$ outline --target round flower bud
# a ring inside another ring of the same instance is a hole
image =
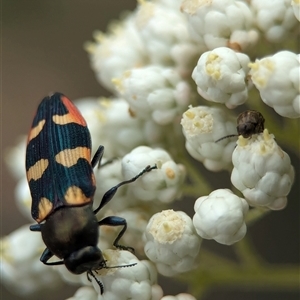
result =
[[[173,69],[152,65],[146,67],[134,69],[124,72],[123,76],[113,81],[116,85],[118,91],[125,100],[129,103],[131,113],[139,119],[147,120],[152,118],[158,125],[164,125],[172,123],[176,117],[181,114],[190,101],[190,88],[187,82],[183,81],[177,72]]]
[[[235,119],[223,110],[219,108],[203,106],[194,107],[190,106],[188,110],[182,116],[181,124],[186,141],[185,146],[190,155],[197,160],[203,163],[206,168],[211,171],[219,171],[223,169],[228,169],[232,167],[231,156],[235,143],[230,139],[225,139],[221,142],[218,143],[214,142],[223,137],[235,133],[236,131]]]
[[[122,162],[122,169],[124,177],[127,180],[135,176],[147,166],[157,166],[157,168],[146,174],[128,186],[128,197],[131,196],[143,201],[159,201],[163,203],[169,203],[180,197],[181,193],[181,187],[184,181],[186,173],[183,165],[175,163],[167,152],[162,149],[154,149],[145,146],[141,146],[136,148],[128,154],[123,157]]]
[[[195,259],[198,254],[200,248],[201,240],[196,234],[191,219],[185,213],[180,211],[176,212],[172,210],[166,210],[152,216],[147,226],[145,233],[145,238],[146,242],[144,250],[146,255],[151,261],[155,262],[159,273],[165,276],[173,276],[179,273],[188,271],[194,268],[195,263]]]
[[[294,53],[287,51],[281,51],[272,56],[266,57],[262,59],[256,59],[255,63],[250,64],[251,71],[250,72],[251,78],[254,84],[259,91],[262,99],[266,104],[274,108],[275,111],[282,116],[292,118],[299,118],[300,116],[299,76],[300,72],[300,56]],[[285,73],[285,77],[281,75]]]
[[[202,54],[192,74],[192,77],[196,83],[198,92],[204,99],[214,102],[223,103],[230,109],[242,104],[248,99],[248,89],[246,83],[246,77],[249,70],[248,63],[249,65],[250,60],[248,56],[244,54],[236,52],[226,47],[220,47]]]
[[[265,33],[266,38],[270,41],[274,43],[282,42],[286,38],[297,23],[297,20],[294,15],[293,9],[291,5],[291,0],[266,0],[262,1],[258,0],[250,0],[250,7],[254,13],[256,24],[261,31]]]
[[[245,218],[249,207],[245,199],[239,197],[232,193],[232,191],[228,189],[219,189],[212,192],[207,196],[203,196],[197,199],[194,206],[195,214],[193,218],[193,223],[198,234],[205,239],[213,239],[221,244],[230,245],[235,243],[242,239],[245,235],[247,230],[245,222]]]
[[[147,299],[159,300],[162,296],[162,289],[156,284],[157,274],[154,265],[147,261],[139,261],[130,251],[110,250],[103,251],[103,256],[106,262],[108,268],[97,270],[96,276],[98,280],[102,282],[104,287],[104,293],[98,296],[98,300],[125,300],[130,299],[134,300]],[[93,279],[93,285],[96,291],[100,293],[99,285]],[[114,268],[119,265],[121,267]]]
[[[208,49],[213,49],[219,47],[223,47],[228,46],[233,49],[241,50],[245,50],[251,46],[255,45],[258,39],[258,34],[254,27],[254,21],[252,12],[246,3],[241,1],[227,0],[214,0],[206,1],[184,0],[181,6],[181,10],[187,15],[192,36],[200,45],[205,44]]]
[[[282,150],[277,144],[273,135],[269,134],[266,128],[263,133],[254,135],[250,138],[246,139],[239,135],[237,146],[233,152],[232,159],[234,167],[231,176],[231,181],[234,186],[242,192],[245,198],[251,206],[265,206],[271,209],[276,210],[282,209],[286,206],[287,200],[287,196],[290,191],[294,178],[294,169],[287,153]]]

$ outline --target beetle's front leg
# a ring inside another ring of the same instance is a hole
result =
[[[107,217],[98,222],[99,226],[105,225],[110,226],[123,226],[123,228],[122,229],[113,243],[114,246],[119,249],[126,250],[127,250],[134,253],[134,248],[125,246],[118,244],[119,241],[125,232],[127,228],[127,223],[125,219],[120,217],[114,216],[110,216],[108,217]]]
[[[46,265],[60,265],[64,264],[64,261],[48,262],[48,261],[53,255],[53,254],[47,247],[43,252],[40,258],[40,261],[44,263]]]

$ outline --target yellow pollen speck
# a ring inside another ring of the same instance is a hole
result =
[[[266,140],[267,141],[272,139],[272,137],[269,133],[267,128],[265,128],[263,132],[263,136],[264,140]]]
[[[261,63],[262,64],[264,68],[268,69],[269,71],[273,71],[275,68],[275,62],[274,64],[273,60],[266,58],[262,60]]]
[[[83,46],[85,51],[89,53],[90,54],[94,54],[96,49],[96,44],[92,42],[85,42]]]
[[[255,71],[257,71],[259,68],[259,64],[257,63],[250,63],[249,62],[248,67]]]
[[[105,39],[105,35],[102,31],[96,30],[98,31],[94,31],[93,36],[93,37],[95,40],[95,41],[100,43]]]
[[[209,6],[211,5],[213,0],[184,0],[182,3],[180,10],[183,12],[184,12],[191,15],[195,14],[198,10],[199,9],[203,6]]]
[[[112,105],[112,101],[107,98],[103,97],[101,97],[98,102],[100,106],[101,106],[107,109],[108,107],[109,109]]]
[[[193,112],[189,110],[184,113],[186,117],[190,118],[188,119],[192,119],[195,117],[195,113],[193,113]]]
[[[125,92],[124,91],[123,81],[122,80],[117,78],[114,78],[111,80],[112,82],[115,86],[117,90],[121,93]]]
[[[238,138],[237,144],[239,145],[237,146],[244,147],[248,144],[249,139],[248,138],[244,138],[241,134]]]
[[[27,177],[28,183],[30,180],[34,180],[35,181],[41,178],[44,173],[48,167],[49,163],[50,162],[46,159],[41,159],[38,161],[31,167],[29,169],[27,172]]]
[[[163,224],[163,228],[166,233],[170,232],[172,229],[172,227],[170,227],[168,222],[164,222]]]
[[[211,63],[215,61],[215,60],[219,60],[219,55],[218,55],[215,53],[210,53],[207,58],[207,63]]]
[[[53,205],[50,201],[50,200],[44,197],[40,199],[38,208],[39,214],[39,218],[38,216],[37,222],[40,222],[44,220],[47,216],[52,211]]]
[[[175,174],[174,170],[170,169],[172,168],[167,168],[165,172],[166,172],[167,177],[170,179],[174,179],[175,178]]]

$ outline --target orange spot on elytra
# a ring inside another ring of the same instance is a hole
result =
[[[44,119],[40,121],[39,121],[38,125],[33,128],[30,130],[27,142],[28,143],[34,138],[39,135],[39,134],[42,130],[44,126],[46,121]]]
[[[53,115],[52,118],[53,122],[59,125],[63,125],[71,123],[76,123],[83,126],[87,126],[85,119],[83,117],[77,108],[67,97],[63,96],[62,95],[61,99],[67,109],[69,113],[68,113],[64,115]]]
[[[49,214],[52,210],[53,209],[53,205],[50,201],[50,200],[44,197],[40,199],[38,208],[39,214],[37,221],[38,222],[42,222]]]
[[[79,205],[90,202],[91,200],[91,198],[87,198],[79,187],[75,186],[70,186],[66,192],[64,197],[66,202],[71,205]]]
[[[76,164],[78,160],[78,159],[83,158],[90,162],[91,159],[90,154],[90,149],[86,147],[76,147],[78,148],[70,149],[66,149],[58,153],[55,157],[56,162],[66,167],[70,167]]]
[[[49,164],[49,161],[46,159],[41,159],[35,163],[32,167],[30,167],[26,174],[28,182],[32,179],[36,181],[37,180],[41,178],[47,168]]]

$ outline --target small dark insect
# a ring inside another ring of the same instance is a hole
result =
[[[241,135],[245,138],[249,138],[250,137],[254,134],[262,133],[264,129],[264,124],[265,120],[261,113],[257,111],[253,110],[248,110],[243,112],[238,116],[237,121],[237,134],[228,135],[219,139],[214,142],[218,142],[224,139],[232,137]]]
[[[56,93],[43,99],[36,112],[27,140],[26,163],[26,174],[32,198],[31,215],[39,223],[30,226],[30,231],[40,231],[46,247],[39,260],[47,265],[60,265],[64,264],[69,271],[75,274],[86,272],[94,278],[100,287],[102,294],[104,290],[103,285],[95,276],[93,272],[105,268],[131,267],[136,264],[108,267],[101,251],[97,246],[99,235],[98,227],[103,225],[110,226],[118,226],[123,227],[112,244],[117,248],[133,252],[134,248],[120,245],[119,241],[127,229],[127,223],[125,219],[117,216],[108,216],[99,221],[95,215],[110,201],[121,186],[133,182],[146,173],[157,168],[148,166],[131,179],[123,181],[109,189],[104,195],[97,208],[93,209],[93,199],[96,187],[95,177],[93,169],[96,165],[100,166],[101,159],[105,148],[100,146],[91,160],[91,137],[85,120],[74,104],[65,96],[60,93]],[[60,260],[52,262],[48,262],[55,254]]]

